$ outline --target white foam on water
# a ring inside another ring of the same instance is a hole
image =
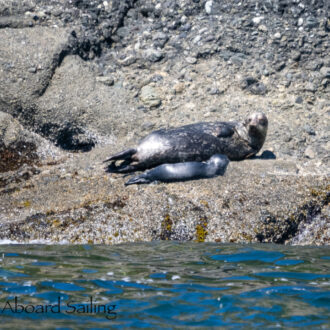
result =
[[[171,279],[174,280],[175,280],[182,278],[178,275],[173,275]]]
[[[41,239],[35,240],[31,240],[27,242],[22,242],[13,240],[5,239],[0,240],[0,245],[10,245],[14,244],[23,245],[42,244],[46,245],[65,245],[69,244],[69,241],[65,240],[64,240],[57,242],[54,244],[54,241],[47,240]]]

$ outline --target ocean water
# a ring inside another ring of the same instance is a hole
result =
[[[256,327],[268,329],[289,328],[330,329],[330,247],[309,247],[265,245],[247,245],[199,243],[153,242],[152,243],[126,244],[115,246],[19,245],[0,245],[0,329],[28,328],[52,329],[103,328],[119,329],[146,328],[154,329],[217,328],[241,329]]]

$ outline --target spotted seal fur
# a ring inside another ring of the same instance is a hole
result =
[[[201,162],[209,159],[216,154],[224,154],[231,160],[242,160],[250,157],[256,154],[261,148],[264,143],[267,134],[268,122],[266,115],[262,113],[254,113],[243,122],[231,121],[233,122],[204,122],[182,126],[181,127],[157,130],[153,132],[140,141],[137,147],[125,150],[110,157],[105,162],[111,161],[106,170],[115,173],[127,173],[139,170],[143,170],[157,166],[161,164],[188,162],[194,161]],[[117,167],[116,163],[119,160],[124,160]]]

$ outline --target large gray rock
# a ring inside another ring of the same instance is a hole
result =
[[[62,28],[35,27],[30,29],[0,29],[0,111],[6,111],[21,117],[32,126],[33,116],[33,103],[36,98],[43,94],[48,85],[55,69],[61,61],[64,52],[68,45],[69,34],[67,30]]]
[[[108,2],[98,1],[77,1],[71,2],[59,1],[49,2],[31,1],[13,2],[5,0],[0,3],[0,111],[9,112],[19,119],[24,126],[41,134],[65,149],[72,150],[90,150],[105,132],[109,133],[114,130],[107,124],[111,119],[107,120],[109,105],[106,99],[101,115],[97,110],[98,105],[82,97],[73,90],[70,96],[71,86],[65,86],[67,76],[62,78],[68,99],[61,100],[60,104],[63,108],[55,107],[51,102],[42,108],[43,99],[38,100],[46,91],[48,87],[59,81],[58,77],[53,78],[55,71],[61,64],[63,59],[70,54],[77,54],[85,59],[91,59],[101,54],[101,44],[107,45],[111,42],[110,38],[122,23],[123,18],[132,6],[134,1],[128,0]],[[94,84],[95,76],[81,78],[78,73],[74,78],[80,80],[76,85],[83,93],[90,94],[90,86]],[[94,120],[91,120],[94,132],[86,121],[94,110]],[[111,106],[116,112],[116,106],[118,102],[111,99]],[[72,104],[71,100],[81,100]],[[55,93],[53,100],[60,94]],[[82,105],[85,100],[90,104]],[[85,110],[89,107],[89,115]],[[86,81],[85,86],[80,83]],[[104,98],[99,94],[100,99]],[[79,109],[75,110],[76,105]]]
[[[120,82],[110,87],[99,81],[89,66],[79,56],[67,56],[56,70],[53,76],[51,83],[45,92],[38,100],[36,104],[38,110],[35,114],[34,120],[38,123],[36,130],[44,136],[49,138],[64,149],[71,150],[89,150],[98,142],[102,142],[106,136],[111,136],[119,134],[124,129],[126,129],[135,124],[137,118],[134,114],[134,110],[130,104],[130,97],[127,91],[122,86]]]
[[[3,207],[0,217],[0,238],[8,238],[27,242],[34,239],[41,239],[53,242],[63,241],[82,244],[91,242],[110,244],[137,241],[148,241],[156,239],[171,240],[188,240],[216,242],[258,242],[291,243],[296,236],[295,242],[302,244],[305,239],[296,237],[304,226],[313,223],[316,227],[320,218],[323,223],[328,211],[327,189],[324,185],[326,176],[315,177],[312,172],[300,174],[299,165],[292,161],[269,160],[259,159],[230,163],[225,175],[211,179],[167,184],[156,184],[124,187],[124,183],[128,179],[119,175],[105,175],[102,166],[98,161],[105,156],[104,148],[97,148],[89,153],[80,153],[76,158],[56,166],[43,168],[39,175],[30,179],[30,187],[20,192],[2,194],[1,198]],[[328,244],[328,237],[326,233],[322,237],[310,235],[307,240],[311,244]],[[12,184],[7,187],[13,189],[20,185]]]

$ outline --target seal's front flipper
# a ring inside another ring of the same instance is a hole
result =
[[[234,134],[235,130],[234,130],[233,126],[228,123],[223,123],[223,125],[219,126],[216,131],[216,137],[221,138],[226,138],[230,137]]]
[[[136,149],[132,148],[131,148],[118,153],[110,157],[104,161],[104,162],[120,160],[127,160],[131,159],[132,155],[134,155],[137,151]]]

